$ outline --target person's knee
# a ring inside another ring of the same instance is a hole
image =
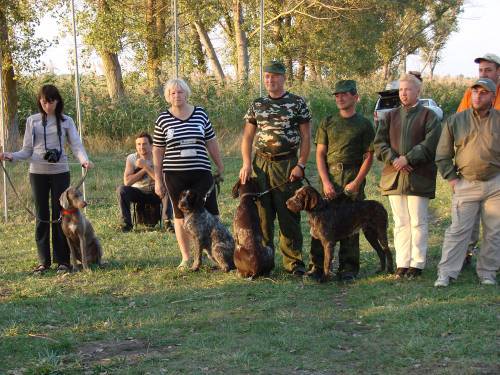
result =
[[[117,187],[116,192],[119,197],[124,196],[126,193],[126,187],[125,185],[121,185]]]

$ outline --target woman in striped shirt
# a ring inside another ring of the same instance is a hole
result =
[[[155,171],[155,193],[161,197],[166,193],[163,177],[173,205],[175,233],[182,255],[182,260],[178,267],[184,269],[188,267],[190,243],[188,235],[183,228],[183,214],[178,207],[179,196],[182,191],[188,189],[195,189],[202,192],[208,192],[213,184],[213,180],[209,155],[216,165],[216,175],[222,176],[224,168],[215,134],[207,114],[203,108],[194,106],[188,102],[191,91],[186,82],[181,79],[172,79],[166,83],[164,93],[166,101],[170,104],[170,108],[160,114],[156,122],[153,140],[153,160]],[[216,200],[215,189],[213,189],[211,194],[207,197],[205,205],[206,209],[215,216],[219,214]]]

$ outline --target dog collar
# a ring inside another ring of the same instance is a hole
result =
[[[62,211],[62,215],[66,215],[67,216],[75,214],[78,210],[79,209],[75,208],[73,209],[63,209]]]

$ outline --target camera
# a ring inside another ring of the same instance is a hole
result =
[[[44,156],[44,160],[47,160],[47,162],[52,163],[57,163],[59,160],[61,156],[61,151],[60,151],[56,149],[50,149],[48,150],[47,150]]]

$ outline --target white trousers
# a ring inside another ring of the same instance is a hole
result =
[[[500,266],[500,175],[486,181],[468,181],[462,178],[455,186],[455,191],[453,195],[451,211],[452,223],[445,233],[442,251],[441,261],[438,266],[438,271],[440,275],[456,278],[461,270],[478,212],[480,213],[483,230],[482,245],[477,259],[476,272],[480,278],[487,278],[495,280],[496,274]]]
[[[410,195],[389,195],[389,199],[394,219],[394,243],[396,254],[396,264],[398,268],[407,268],[411,267],[415,268],[424,269],[426,261],[426,256],[428,245],[428,214],[429,198]]]

